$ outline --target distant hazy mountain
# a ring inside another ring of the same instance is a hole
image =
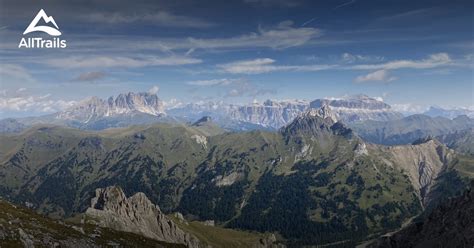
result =
[[[144,93],[146,92],[138,93],[128,92],[130,93],[120,94],[116,97],[111,97],[106,100],[95,97],[88,98],[69,108],[63,111],[38,117],[32,117],[0,120],[0,132],[19,132],[29,126],[40,124],[53,124],[74,127],[84,129],[99,130],[112,127],[123,127],[132,125],[156,123],[157,122],[176,122],[177,120],[166,116],[163,103],[156,94]]]
[[[400,119],[404,116],[402,114],[391,109],[391,106],[383,102],[383,101],[372,98],[365,95],[356,95],[343,98],[335,99],[319,99],[315,100],[310,103],[310,108],[319,108],[325,104],[330,106],[333,111],[337,114],[339,119],[346,123],[370,120],[379,121],[387,121]]]
[[[267,100],[262,104],[254,104],[243,106],[232,106],[230,109],[228,114],[231,119],[252,123],[267,127],[275,128],[279,128],[289,123],[297,116],[305,111],[309,108],[309,103],[305,101],[281,101]]]
[[[428,136],[437,136],[444,135],[460,131],[469,129],[474,127],[474,120],[466,116],[459,116],[451,120],[443,117],[431,117],[420,114],[416,114],[401,119],[389,121],[375,121],[371,120],[352,124],[350,125],[361,137],[370,142],[388,145],[409,144],[421,138]]]
[[[435,137],[449,147],[461,153],[469,154],[474,156],[474,128],[469,128],[471,129],[457,131],[450,133],[438,136]]]
[[[433,117],[443,117],[452,119],[462,115],[465,115],[471,118],[474,118],[474,110],[467,109],[463,108],[453,109],[445,109],[438,107],[431,106],[426,112],[422,113],[424,114]]]
[[[167,114],[179,117],[196,119],[206,115],[212,116],[217,123],[229,123],[237,121],[241,124],[252,124],[258,127],[277,129],[286,125],[293,121],[295,117],[312,108],[318,108],[328,104],[341,121],[348,123],[367,120],[377,120],[382,121],[399,119],[403,117],[400,113],[393,111],[389,105],[379,100],[363,95],[356,95],[335,100],[323,99],[318,99],[311,102],[300,100],[286,100],[282,101],[268,100],[262,103],[254,103],[247,105],[227,105],[223,103],[217,103],[213,102],[197,104],[189,104],[179,108],[168,110]]]
[[[136,93],[130,92],[126,94],[120,94],[115,98],[111,97],[106,100],[100,99],[96,97],[92,97],[83,101],[76,105],[64,111],[55,114],[56,119],[77,121],[83,123],[87,123],[102,118],[107,117],[120,116],[128,114],[133,114],[140,113],[155,116],[159,116],[165,113],[163,102],[158,98],[156,94],[144,93]]]

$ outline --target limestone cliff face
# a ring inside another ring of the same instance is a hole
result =
[[[382,150],[388,154],[389,159],[403,169],[409,177],[423,204],[426,205],[429,200],[428,195],[434,184],[435,179],[445,170],[449,162],[454,157],[454,152],[434,139],[429,139],[412,145],[399,146],[383,147]],[[392,162],[385,161],[389,164]]]
[[[180,229],[175,223],[162,213],[159,207],[151,202],[144,193],[137,193],[131,197],[127,198],[121,188],[114,186],[96,189],[96,195],[91,201],[91,206],[87,209],[86,214],[87,220],[103,227],[106,227],[121,231],[136,233],[154,239],[171,243],[185,244],[188,247],[202,247],[198,239]]]

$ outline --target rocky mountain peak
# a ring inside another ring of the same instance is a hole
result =
[[[333,112],[329,106],[330,105],[324,104],[321,108],[317,109],[313,109],[313,108],[309,110],[305,113],[303,115],[315,117],[314,116],[322,117],[320,118],[324,119],[328,119],[333,120],[331,121],[335,123],[338,121],[337,114]]]
[[[84,123],[104,117],[108,117],[132,113],[143,113],[155,116],[161,115],[165,113],[163,102],[159,99],[157,95],[144,92],[139,93],[130,92],[126,93],[120,94],[115,98],[111,96],[106,101],[97,97],[92,97],[82,101],[75,105],[63,111],[56,114],[56,119],[72,120]]]
[[[337,115],[333,112],[329,106],[325,105],[318,109],[311,109],[302,114],[295,118],[295,120],[281,130],[285,134],[301,134],[314,136],[329,135],[340,135],[347,136],[348,138],[352,136],[352,130],[348,128],[343,124],[337,121]]]
[[[100,188],[96,189],[96,195],[91,201],[91,205],[87,210],[85,215],[88,221],[101,226],[121,231],[131,232],[139,234],[149,238],[172,243],[184,244],[188,247],[201,247],[200,243],[197,238],[182,230],[170,219],[166,215],[162,213],[159,207],[151,202],[144,193],[139,192],[128,198],[120,187],[115,186],[111,186],[106,188]]]

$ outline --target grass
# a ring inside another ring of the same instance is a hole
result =
[[[265,238],[265,234],[255,233],[224,228],[216,226],[207,226],[200,222],[195,221],[189,222],[182,222],[173,216],[169,216],[179,227],[187,232],[191,233],[203,242],[214,247],[254,247],[259,243],[260,239]]]

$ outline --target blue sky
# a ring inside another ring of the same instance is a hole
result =
[[[90,96],[106,97],[129,91],[147,91],[154,87],[154,91],[171,106],[174,102],[222,101],[241,104],[268,99],[314,99],[363,93],[375,97],[380,97],[400,111],[421,112],[430,105],[473,108],[474,6],[473,1],[374,1],[352,0],[311,1],[267,0],[213,1],[13,1],[0,0],[0,117],[35,115],[48,113],[63,109],[77,101]],[[23,32],[40,9],[53,16],[62,34],[59,38],[67,40],[67,49],[33,49],[17,48],[21,37],[49,37],[38,32],[22,36]]]

